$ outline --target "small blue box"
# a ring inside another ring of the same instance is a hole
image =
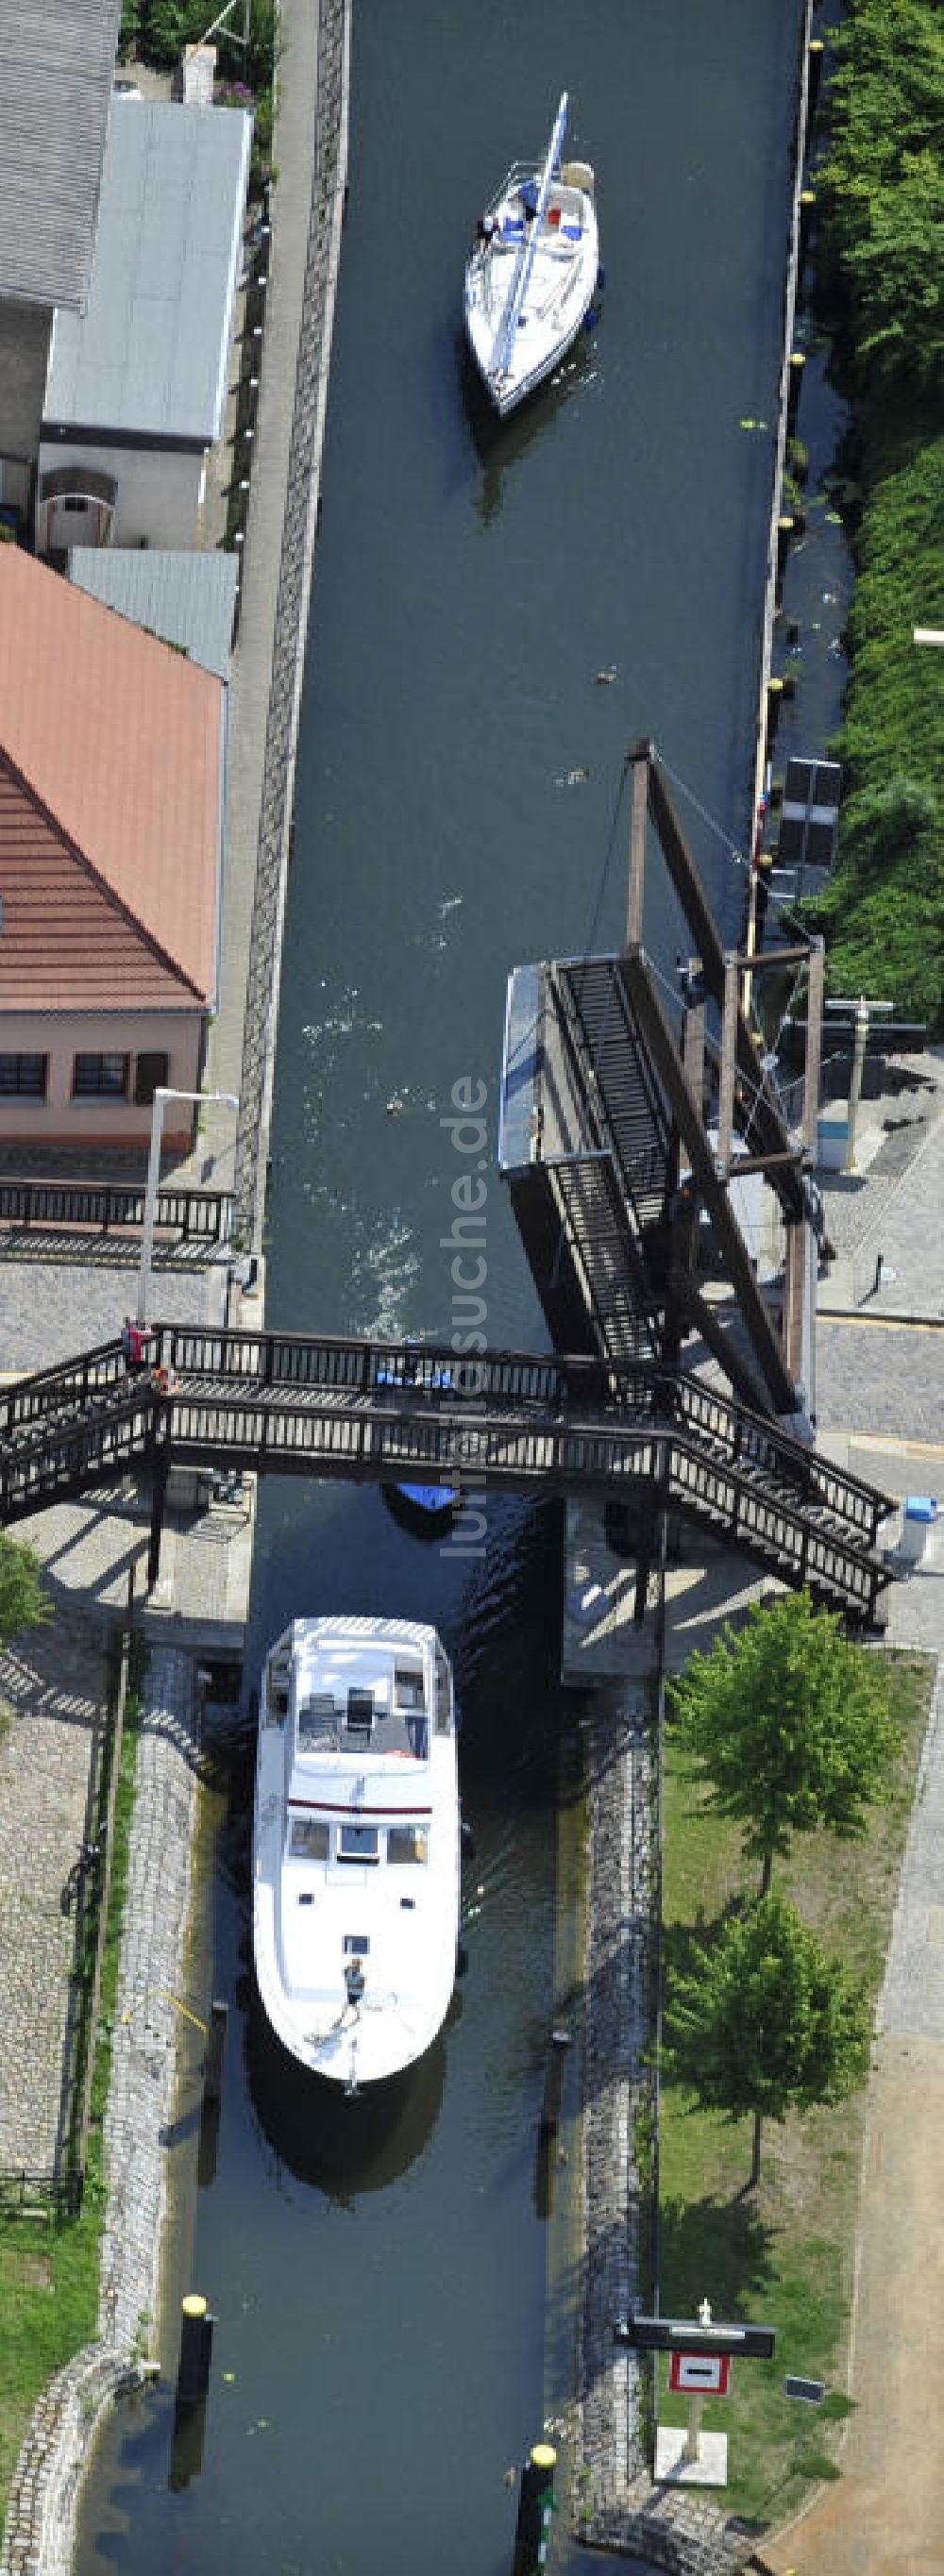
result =
[[[929,1524],[936,1522],[938,1507],[937,1498],[926,1496],[908,1496],[905,1505],[905,1519],[913,1522]]]

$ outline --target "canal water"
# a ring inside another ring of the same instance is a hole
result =
[[[299,761],[276,1090],[268,1259],[268,1322],[280,1328],[451,1335],[452,1184],[466,1166],[447,1121],[458,1084],[482,1084],[486,1098],[485,1325],[492,1346],[542,1347],[545,1333],[492,1161],[506,975],[517,961],[619,943],[625,899],[628,808],[619,788],[625,750],[643,734],[658,744],[726,936],[739,929],[750,818],[754,702],[777,373],[799,0],[600,0],[579,19],[559,0],[516,11],[504,0],[356,0],[350,174]],[[327,2101],[275,2057],[253,2008],[248,1944],[251,1723],[238,1713],[216,1738],[219,1825],[207,1938],[192,1960],[187,1999],[201,2012],[211,1991],[231,2002],[226,2082],[214,2177],[196,2186],[197,2060],[171,2155],[177,2219],[162,2349],[172,2382],[179,2291],[205,2290],[219,2321],[200,2475],[171,2474],[172,2390],[165,2385],[116,2414],[99,2444],[84,2511],[77,2569],[199,2570],[201,2576],[389,2575],[505,2576],[516,2509],[506,2478],[560,2401],[556,2355],[568,2346],[567,2267],[555,2229],[535,2150],[545,2045],[554,2007],[558,1744],[571,1716],[557,1681],[559,1525],[554,1507],[492,1500],[478,1558],[405,1536],[375,1490],[278,1482],[261,1494],[248,1687],[268,1640],[292,1615],[349,1609],[434,1619],[456,1663],[464,1804],[478,1840],[466,1887],[468,1972],[437,2046],[388,2100]],[[463,362],[459,324],[464,250],[484,198],[513,158],[542,148],[564,82],[574,101],[567,150],[596,164],[605,278],[598,326],[530,410],[501,427],[488,419]],[[666,900],[650,903],[646,940],[671,974],[682,937]]]

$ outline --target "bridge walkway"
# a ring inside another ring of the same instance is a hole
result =
[[[170,1373],[170,1393],[161,1393],[153,1370],[129,1374],[119,1342],[107,1343],[0,1391],[0,1521],[9,1525],[52,1503],[145,1467],[163,1490],[170,1464],[391,1482],[417,1478],[454,1487],[461,1497],[488,1485],[563,1495],[646,1487],[653,1503],[688,1514],[720,1540],[738,1545],[781,1581],[803,1586],[851,1619],[874,1626],[890,1569],[876,1542],[880,1521],[892,1507],[883,1494],[680,1370],[601,1359],[492,1352],[461,1359],[447,1346],[242,1332],[164,1324],[154,1327],[153,1361]]]

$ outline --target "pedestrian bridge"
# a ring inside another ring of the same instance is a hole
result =
[[[150,1580],[154,1577],[170,1465],[387,1482],[423,1480],[456,1488],[463,1500],[500,1486],[545,1496],[595,1493],[610,1499],[643,1489],[654,1517],[662,1506],[690,1516],[717,1540],[740,1548],[785,1584],[801,1587],[861,1625],[876,1625],[890,1568],[876,1544],[879,1523],[893,1507],[883,1494],[790,1438],[775,1425],[680,1370],[590,1356],[548,1356],[495,1352],[462,1359],[448,1347],[160,1324],[154,1328],[153,1361],[170,1374],[171,1392],[160,1392],[151,1369],[131,1375],[118,1340],[0,1390],[0,1522],[8,1524],[144,1468],[154,1486]]]

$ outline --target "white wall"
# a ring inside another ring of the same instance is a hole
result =
[[[134,1092],[134,1059],[139,1053],[167,1053],[167,1085],[190,1092],[198,1088],[203,1014],[194,1012],[60,1013],[0,1012],[0,1054],[44,1054],[49,1058],[46,1101],[0,1095],[0,1137],[7,1169],[16,1172],[16,1144],[70,1147],[147,1145],[151,1133],[151,1107],[129,1100],[72,1098],[73,1060],[77,1052],[130,1054],[129,1087]],[[167,1104],[163,1134],[169,1147],[190,1144],[193,1112],[187,1104]]]
[[[39,478],[77,463],[115,479],[117,500],[110,542],[117,547],[136,547],[144,537],[154,547],[189,549],[196,543],[198,511],[205,466],[205,454],[166,453],[141,449],[84,446],[71,441],[42,443],[39,458]],[[63,513],[60,502],[37,502],[36,550],[96,542],[94,504],[85,517],[73,512]]]

